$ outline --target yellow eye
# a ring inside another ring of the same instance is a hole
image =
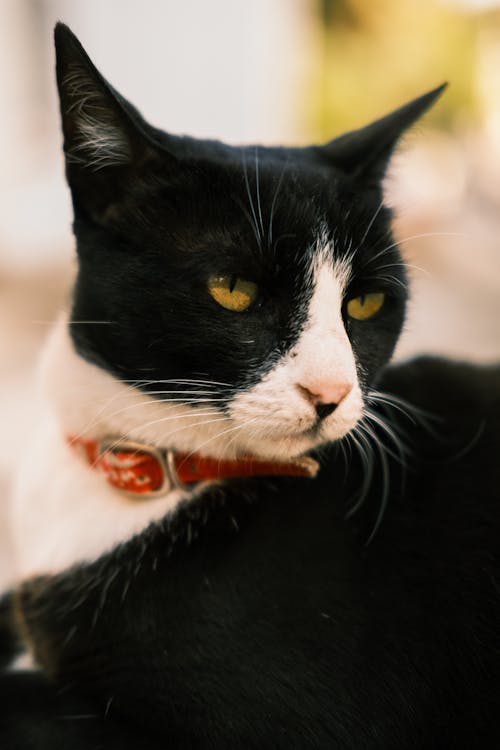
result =
[[[347,314],[353,319],[362,321],[370,318],[376,314],[382,307],[384,303],[385,297],[384,293],[369,293],[349,300],[347,304]]]
[[[234,279],[232,276],[219,276],[213,275],[208,280],[207,288],[210,294],[217,303],[229,311],[241,312],[247,309],[257,297],[258,291],[258,286],[253,282],[239,278]]]

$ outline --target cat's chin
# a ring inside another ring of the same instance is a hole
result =
[[[255,457],[274,460],[287,460],[300,457],[326,444],[335,442],[342,439],[355,428],[356,423],[348,428],[336,432],[332,435],[328,435],[328,431],[323,429],[310,429],[296,435],[284,434],[278,434],[257,440],[255,439],[241,446],[243,453],[254,455]]]

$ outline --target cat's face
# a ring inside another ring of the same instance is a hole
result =
[[[301,149],[237,147],[170,136],[153,129],[104,82],[69,32],[61,30],[58,42],[58,65],[68,176],[73,195],[79,267],[72,312],[72,321],[97,321],[70,327],[76,352],[123,382],[148,394],[158,407],[158,444],[220,455],[245,453],[287,458],[346,435],[363,415],[363,394],[392,353],[404,317],[406,282],[400,256],[391,238],[388,210],[382,206],[381,181],[390,152],[401,133],[434,100],[434,92],[367,128],[319,148]]]

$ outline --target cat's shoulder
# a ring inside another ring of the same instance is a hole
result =
[[[431,356],[422,356],[388,367],[384,370],[378,383],[379,387],[387,391],[401,396],[418,405],[434,407],[440,411],[450,411],[459,406],[463,415],[465,409],[488,406],[497,410],[497,415],[500,419],[500,364],[476,364]]]

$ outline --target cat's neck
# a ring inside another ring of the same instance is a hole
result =
[[[122,384],[100,369],[84,361],[75,351],[68,330],[67,315],[62,315],[51,334],[40,363],[41,405],[29,443],[21,458],[23,470],[19,471],[13,488],[10,514],[16,573],[19,579],[47,573],[55,574],[75,564],[94,560],[118,544],[126,541],[175,509],[187,494],[177,488],[146,502],[128,498],[107,483],[101,474],[89,467],[67,443],[67,434],[99,439],[108,434],[130,434],[138,439],[153,441],[158,438],[153,425],[141,431],[141,424],[159,418],[148,398]],[[195,489],[189,492],[189,498],[196,493]]]
[[[195,452],[217,458],[235,459],[239,456],[237,446],[228,442],[221,434],[226,426],[222,414],[217,415],[212,425],[208,408],[191,409],[176,403],[166,403],[120,381],[101,368],[88,362],[75,350],[68,328],[68,317],[65,312],[60,318],[51,334],[41,362],[41,375],[42,387],[60,425],[61,434],[99,440],[108,437],[117,437],[183,452]],[[202,433],[196,426],[203,422]]]

